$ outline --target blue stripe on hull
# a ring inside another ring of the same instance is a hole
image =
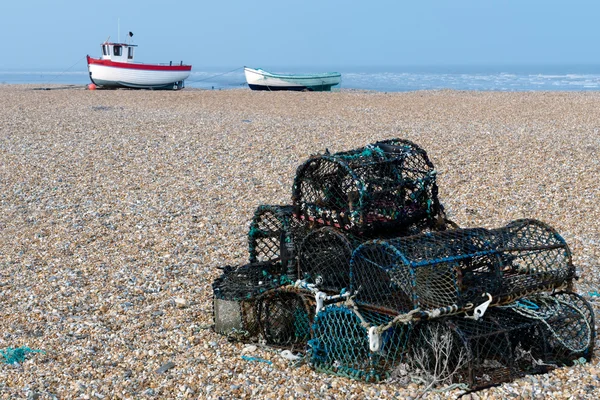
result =
[[[251,90],[264,91],[331,91],[332,85],[321,85],[312,87],[298,86],[268,86],[252,84],[248,84]]]

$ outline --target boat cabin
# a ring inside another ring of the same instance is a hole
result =
[[[138,46],[136,45],[121,43],[113,43],[105,42],[101,44],[102,50],[102,60],[109,60],[119,62],[134,62],[134,48]]]

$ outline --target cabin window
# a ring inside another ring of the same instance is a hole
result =
[[[114,46],[113,49],[113,55],[116,56],[121,56],[121,46]]]
[[[133,59],[133,49],[134,48],[130,47],[128,49],[128,59]]]
[[[106,45],[102,45],[102,51],[104,56],[108,55],[107,47]]]

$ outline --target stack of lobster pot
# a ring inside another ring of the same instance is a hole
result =
[[[213,282],[215,330],[234,338],[250,342],[258,341],[273,345],[304,351],[311,332],[316,309],[348,290],[350,282],[350,259],[353,251],[361,244],[371,239],[400,237],[417,233],[444,230],[449,224],[437,196],[436,172],[425,151],[410,141],[395,139],[375,143],[353,151],[313,156],[298,167],[293,185],[291,205],[262,205],[258,207],[251,222],[248,235],[249,247],[249,265],[223,267],[223,274]]]
[[[313,156],[298,167],[292,190],[292,205],[257,207],[249,231],[249,264],[235,267],[227,266],[213,285],[215,330],[238,340],[263,343],[306,353],[306,358],[315,369],[367,381],[383,381],[401,367],[424,371],[445,382],[463,383],[474,389],[508,381],[528,373],[538,373],[592,355],[595,324],[591,305],[571,290],[575,272],[568,246],[555,230],[538,220],[519,220],[497,229],[472,228],[463,230],[447,219],[438,197],[437,174],[425,151],[410,141],[398,139],[379,142],[351,151]],[[447,359],[437,359],[442,353]]]

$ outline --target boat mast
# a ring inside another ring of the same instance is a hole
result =
[[[120,18],[118,18],[118,38],[117,43],[120,43]]]

